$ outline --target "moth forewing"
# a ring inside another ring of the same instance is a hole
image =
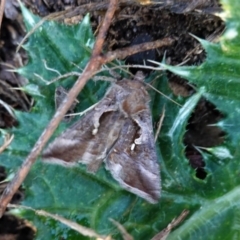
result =
[[[113,84],[109,89],[101,101],[89,112],[53,141],[43,153],[43,160],[50,162],[57,163],[63,162],[71,165],[77,162],[87,164],[89,172],[96,172],[104,159],[106,167],[123,188],[143,198],[152,203],[156,203],[160,196],[160,176],[159,167],[156,154],[152,126],[151,112],[149,106],[149,96],[143,83],[138,80],[126,80],[126,79]]]
[[[62,165],[74,166],[78,161],[88,165],[89,171],[95,172],[98,168],[106,156],[109,145],[110,146],[116,141],[112,136],[111,140],[108,135],[113,125],[118,125],[118,132],[120,131],[121,127],[119,127],[119,121],[120,116],[119,112],[115,110],[116,101],[112,98],[103,98],[96,106],[95,108],[91,110],[78,121],[69,128],[54,140],[43,153],[43,160],[51,163],[58,163],[62,161],[66,164]],[[97,134],[92,134],[95,129],[97,130]],[[113,135],[117,138],[118,133],[116,133]],[[101,117],[101,123],[99,122]]]
[[[114,146],[106,161],[107,168],[110,170],[113,176],[122,186],[122,187],[152,203],[156,203],[160,196],[160,174],[153,134],[151,114],[148,102],[149,96],[146,95],[145,88],[141,94],[138,87],[138,91],[133,91],[130,98],[135,98],[135,103],[139,103],[139,106],[133,106],[127,110],[131,110],[129,117],[124,124],[118,140]],[[145,106],[141,106],[143,102],[145,102]]]

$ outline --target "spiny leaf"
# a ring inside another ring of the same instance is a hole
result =
[[[183,239],[233,239],[237,236],[234,227],[237,224],[239,217],[238,211],[239,207],[239,193],[238,195],[240,180],[238,176],[240,172],[239,155],[239,144],[240,136],[238,133],[240,129],[239,119],[240,115],[239,107],[240,101],[240,94],[238,90],[240,86],[239,82],[240,71],[238,66],[240,58],[238,53],[240,48],[240,30],[239,11],[235,11],[240,8],[240,2],[235,0],[224,0],[222,3],[225,10],[221,15],[226,19],[226,30],[219,43],[212,43],[199,39],[207,54],[207,58],[203,64],[199,66],[185,67],[175,67],[164,65],[167,69],[184,78],[191,82],[197,89],[204,88],[203,96],[215,105],[218,110],[225,116],[219,123],[215,124],[224,130],[226,134],[224,143],[220,146],[210,149],[206,152],[202,152],[206,165],[205,169],[208,171],[208,175],[205,187],[196,189],[198,195],[201,195],[206,200],[210,200],[201,203],[202,207],[184,224],[178,229],[169,235],[169,239],[175,239],[179,237]]]
[[[64,216],[88,227],[92,228],[101,234],[114,234],[114,238],[121,240],[121,236],[108,219],[112,218],[124,225],[127,231],[137,239],[149,239],[168,225],[174,217],[178,216],[184,208],[190,210],[191,218],[180,227],[168,236],[171,240],[177,237],[184,239],[217,239],[217,236],[223,236],[223,231],[228,231],[228,236],[234,236],[234,231],[230,231],[225,220],[231,220],[232,225],[237,225],[239,203],[237,194],[239,182],[239,166],[238,161],[240,152],[235,148],[240,138],[232,130],[237,126],[237,114],[231,111],[236,107],[239,100],[237,92],[237,69],[235,69],[238,57],[234,53],[239,41],[228,41],[223,38],[220,44],[212,44],[202,41],[208,55],[206,62],[198,67],[179,68],[167,67],[171,70],[188,78],[202,89],[186,101],[182,98],[174,97],[170,90],[165,76],[159,76],[154,85],[168,96],[181,103],[182,107],[177,106],[156,93],[151,92],[154,122],[156,124],[164,106],[166,113],[161,132],[156,145],[160,162],[162,178],[162,196],[158,204],[152,205],[120,188],[103,166],[95,176],[87,172],[85,167],[81,165],[68,169],[59,166],[44,164],[40,161],[35,164],[24,183],[26,197],[23,204]],[[58,75],[73,71],[79,72],[88,61],[94,40],[89,23],[89,18],[87,15],[81,24],[72,27],[68,27],[52,22],[46,22],[31,35],[25,47],[29,55],[29,64],[18,71],[28,78],[30,83],[39,90],[32,93],[35,100],[35,105],[30,113],[15,112],[20,125],[11,131],[15,136],[14,142],[0,157],[0,163],[12,171],[16,170],[27,155],[53,114],[54,110],[54,91],[59,82],[47,86],[43,80],[49,81]],[[213,102],[219,110],[225,113],[225,118],[219,125],[229,134],[225,146],[233,158],[225,160],[221,166],[216,160],[216,155],[206,155],[206,168],[209,172],[208,178],[204,181],[197,180],[193,171],[190,167],[184,155],[183,137],[187,121],[202,94]],[[32,213],[24,211],[22,215],[33,221],[38,229],[38,239],[53,239],[61,237],[69,239],[79,239],[79,235],[61,224],[47,218],[37,216]],[[90,82],[79,96],[80,106],[78,110],[83,110],[98,100],[103,94],[106,89],[106,82],[94,83]],[[29,30],[39,19],[24,10],[25,19]],[[229,21],[228,26],[238,26],[236,11],[229,7],[228,14],[233,17]],[[71,87],[76,78],[71,77],[61,81],[61,86]],[[233,79],[235,84],[224,90],[217,86],[226,86],[229,78]],[[230,0],[224,2],[225,9],[230,2],[236,10],[239,5],[236,1]],[[61,124],[55,135],[66,128],[66,124]],[[229,68],[235,59],[235,64],[231,72]],[[148,78],[153,79],[160,73],[155,73]],[[222,46],[227,46],[230,50],[226,52]],[[204,80],[209,76],[209,81]],[[237,34],[239,29],[235,27]]]

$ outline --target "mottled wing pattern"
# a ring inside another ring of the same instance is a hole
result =
[[[118,140],[106,160],[106,164],[113,176],[122,186],[122,187],[135,194],[136,194],[152,203],[156,203],[160,197],[160,173],[155,146],[152,128],[152,123],[150,109],[147,109],[126,120],[124,124]]]
[[[64,165],[71,165],[79,161],[88,165],[88,171],[96,172],[103,160],[105,160],[106,167],[123,188],[143,198],[152,203],[156,203],[160,196],[160,176],[155,147],[152,125],[151,112],[149,106],[150,99],[143,83],[136,78],[132,82],[126,79],[114,84],[109,90],[104,97],[96,106],[77,122],[53,141],[43,153],[43,160]]]
[[[54,140],[42,154],[43,160],[52,163],[63,164],[61,165],[70,166],[79,161],[88,165],[88,170],[93,172],[97,170],[111,147],[117,139],[124,119],[122,118],[118,108],[115,96],[117,90],[116,88],[112,88],[103,99],[99,102],[95,108],[91,110],[84,116]],[[96,134],[93,134],[94,130]]]

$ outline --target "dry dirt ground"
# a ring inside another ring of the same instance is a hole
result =
[[[174,65],[184,63],[187,65],[199,65],[205,60],[205,53],[198,42],[189,33],[204,39],[211,41],[217,41],[224,30],[224,23],[214,14],[222,10],[217,0],[170,0],[160,1],[154,0],[155,4],[145,4],[150,1],[142,0],[126,0],[124,1],[119,1],[119,7],[116,13],[107,37],[105,46],[105,50],[116,49],[140,43],[161,39],[165,37],[170,37],[176,40],[172,45],[131,56],[126,59],[126,63],[137,64],[142,64],[147,57],[157,61],[162,61],[165,51],[167,54],[167,63]],[[27,54],[22,50],[16,53],[16,47],[23,37],[25,32],[21,14],[16,0],[7,0],[4,18],[2,23],[0,49],[1,62],[0,69],[0,99],[16,109],[27,111],[31,108],[32,101],[30,97],[11,87],[18,87],[27,82],[27,80],[16,74],[7,70],[16,68],[24,65],[27,61]],[[212,104],[202,99],[196,109],[189,121],[187,134],[185,136],[186,154],[192,167],[198,170],[196,176],[203,179],[206,175],[204,169],[204,163],[200,155],[194,149],[191,145],[198,145],[207,147],[216,145],[220,143],[224,134],[219,129],[211,127],[212,131],[207,130],[206,126],[217,121],[222,117]],[[90,12],[93,29],[96,33],[106,10],[108,1],[86,0],[23,0],[27,7],[40,16],[46,16],[55,12],[66,10],[61,16],[59,20],[68,24],[73,24],[79,21],[85,13]],[[19,220],[10,215],[6,214],[0,221],[0,239],[33,239],[34,231],[25,221]],[[168,73],[169,83],[175,94],[179,94],[187,96],[193,93],[193,90],[185,80]],[[0,128],[8,128],[17,125],[17,123],[3,106],[0,104]],[[22,199],[23,195],[20,190],[15,196],[12,202],[16,202]],[[0,167],[0,181],[6,177],[4,169]],[[0,186],[0,193],[4,187]],[[138,2],[145,3],[143,6]]]

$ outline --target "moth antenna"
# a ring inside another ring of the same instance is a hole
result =
[[[112,76],[113,70],[118,69],[119,69],[131,76],[134,77],[134,73],[133,75],[129,70],[128,71],[129,65],[117,65],[111,62],[112,63],[108,63],[114,66],[112,67],[108,67],[107,65],[103,65],[105,66],[96,73],[99,73],[105,71],[111,72],[110,73]],[[118,79],[117,80],[121,79],[123,78],[119,75],[120,76],[116,76],[114,77]],[[114,73],[113,76],[115,73],[114,71]],[[126,68],[128,69],[125,69]]]
[[[117,79],[117,80],[122,78],[121,75],[116,72],[111,68],[110,68],[106,65],[103,66],[109,71],[110,75],[111,75],[115,78]]]
[[[129,68],[129,67],[133,68],[131,67],[138,68],[144,68],[154,70],[164,70],[164,68],[162,67],[157,67],[155,68],[150,66],[140,65],[124,65],[120,66],[113,67],[110,69],[122,69],[124,67]],[[182,105],[173,100],[169,97],[160,91],[155,88],[151,85],[147,83],[143,82],[145,84],[151,88],[155,91],[163,96],[177,105],[181,107]],[[102,69],[99,71],[98,72],[104,71],[107,69]],[[132,74],[133,78],[134,77],[136,76]],[[155,63],[157,63],[156,61]],[[102,78],[101,80],[103,80]]]
[[[182,105],[173,100],[169,97],[154,87],[150,84],[144,82],[144,84],[145,84],[149,87],[153,89],[155,91],[163,96],[172,102],[181,107],[182,107]]]

